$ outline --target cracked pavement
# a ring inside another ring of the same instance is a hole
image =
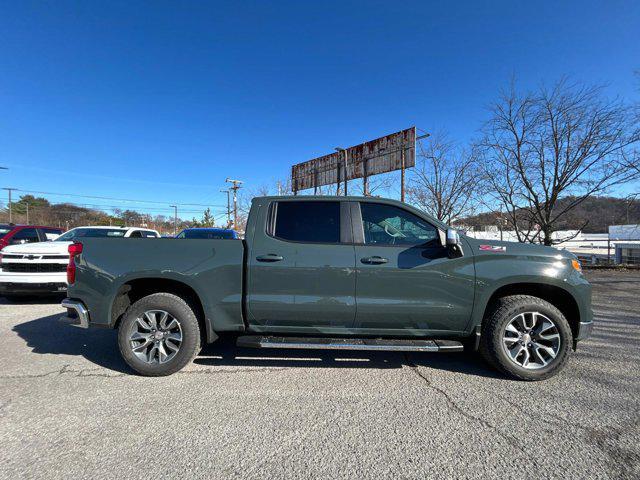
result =
[[[488,478],[640,478],[640,272],[591,271],[587,273],[594,286],[594,304],[597,322],[592,339],[582,343],[563,373],[547,381],[535,383],[513,382],[493,372],[473,354],[421,354],[301,351],[262,351],[236,348],[230,339],[207,347],[191,366],[174,376],[154,379],[132,375],[118,356],[114,331],[80,329],[57,320],[62,310],[54,303],[0,304],[0,334],[2,338],[0,382],[0,478],[219,478],[422,478],[445,477]]]

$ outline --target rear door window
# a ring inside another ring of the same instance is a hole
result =
[[[274,236],[281,239],[289,241],[312,243],[340,243],[340,203],[329,201],[288,201],[277,203]]]
[[[15,244],[34,243],[40,241],[36,228],[25,228],[18,231],[11,239],[11,244]]]

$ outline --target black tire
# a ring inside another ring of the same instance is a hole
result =
[[[118,343],[121,354],[126,363],[134,370],[143,376],[165,376],[170,375],[180,370],[192,361],[200,350],[201,346],[201,333],[197,318],[192,309],[181,297],[168,293],[155,293],[142,298],[129,307],[123,316],[118,330]],[[135,323],[144,313],[151,310],[161,310],[167,312],[179,322],[182,335],[182,341],[176,355],[165,363],[147,363],[136,356],[131,348],[130,333]]]
[[[495,368],[511,377],[519,380],[534,381],[547,379],[555,375],[564,368],[570,355],[573,342],[572,332],[568,322],[562,313],[550,303],[540,298],[526,295],[514,295],[501,298],[487,315],[482,324],[480,344],[480,353],[487,362]],[[520,314],[527,312],[538,312],[549,318],[555,325],[560,336],[560,345],[556,355],[546,366],[535,369],[528,369],[519,365],[510,358],[503,344],[503,339],[505,330],[510,321]]]

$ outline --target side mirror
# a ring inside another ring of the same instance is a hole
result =
[[[446,245],[448,253],[449,258],[457,258],[462,256],[463,252],[460,243],[460,239],[458,231],[449,227],[446,232]]]
[[[459,245],[460,241],[458,232],[454,229],[450,228],[448,228],[446,232],[446,245],[449,247],[455,246]]]

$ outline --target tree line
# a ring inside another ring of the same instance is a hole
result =
[[[32,225],[42,225],[58,227],[66,229],[84,225],[117,226],[142,226],[154,229],[165,234],[173,234],[175,226],[173,216],[161,215],[152,215],[138,212],[132,209],[113,209],[111,214],[95,208],[89,208],[67,203],[51,203],[48,199],[27,194],[21,196],[19,200],[11,203],[12,223],[28,223]],[[201,220],[184,221],[178,218],[177,227],[178,231],[192,226],[200,226],[204,223],[212,223],[212,218],[210,210],[204,212]],[[9,223],[8,206],[0,212],[0,223]]]

